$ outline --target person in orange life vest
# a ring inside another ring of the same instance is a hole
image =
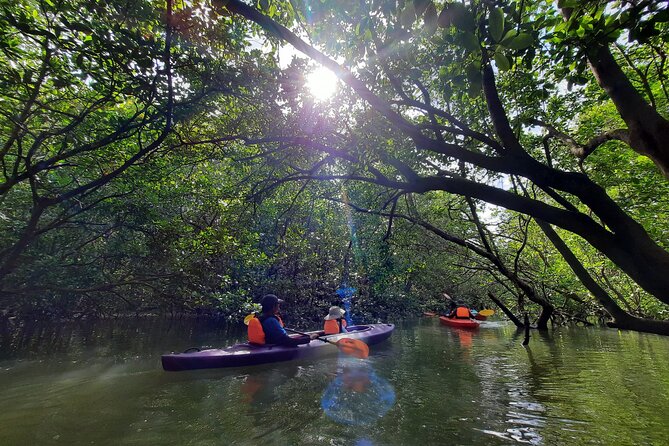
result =
[[[452,318],[463,319],[474,318],[474,315],[470,311],[468,307],[461,301],[456,302],[456,308],[449,313],[446,317]]]
[[[265,344],[275,344],[289,346],[296,346],[308,343],[318,335],[314,334],[310,336],[290,337],[284,329],[283,324],[279,316],[280,305],[284,301],[272,294],[266,294],[261,301],[262,313],[259,318],[265,337]]]
[[[324,327],[324,334],[326,335],[342,333],[347,332],[346,328],[347,324],[343,317],[345,310],[344,310],[337,306],[332,306],[329,310],[329,314],[323,319],[325,320]]]

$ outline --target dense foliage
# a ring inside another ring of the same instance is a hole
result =
[[[316,319],[339,299],[334,292],[343,285],[354,286],[353,314],[360,319],[399,317],[448,306],[448,295],[478,306],[499,305],[515,316],[529,311],[542,329],[548,322],[613,320],[625,328],[667,332],[666,326],[643,318],[666,319],[669,300],[668,172],[666,60],[669,12],[653,2],[577,2],[503,1],[435,2],[429,0],[288,2],[269,0],[250,6],[238,1],[104,2],[25,0],[0,6],[0,110],[2,178],[0,182],[0,304],[6,314],[77,316],[190,311],[240,316],[264,293],[272,291],[288,299],[287,312],[300,321]],[[335,96],[321,99],[306,87],[306,78],[318,63],[333,69],[341,79]],[[291,45],[309,56],[299,58]]]

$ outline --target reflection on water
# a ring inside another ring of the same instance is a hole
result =
[[[395,391],[387,381],[376,374],[369,361],[342,356],[340,358],[336,376],[325,390],[321,399],[321,406],[328,417],[339,423],[350,425],[365,425],[374,423],[384,416],[393,405],[395,401]]]
[[[374,446],[427,444],[510,445],[600,444],[605,445],[667,444],[669,433],[666,412],[669,402],[669,338],[594,328],[563,328],[544,335],[534,333],[528,349],[522,347],[511,325],[486,321],[479,330],[468,332],[439,325],[436,319],[400,323],[390,341],[371,348],[371,356],[361,363],[334,355],[317,360],[281,363],[247,368],[168,373],[160,368],[160,354],[201,345],[223,346],[242,340],[243,332],[215,321],[197,320],[114,321],[85,325],[58,324],[26,326],[19,330],[0,329],[0,446],[45,445],[313,445],[317,444]]]

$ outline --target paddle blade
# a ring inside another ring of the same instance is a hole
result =
[[[255,315],[253,314],[248,314],[244,319],[244,323],[245,325],[249,325],[250,321]]]
[[[486,317],[492,316],[495,313],[494,310],[490,309],[483,309],[485,310],[481,310],[478,314],[479,314]]]
[[[345,354],[361,359],[366,359],[369,355],[369,348],[367,344],[362,341],[354,339],[348,338],[342,338],[337,341],[336,344],[340,351]]]

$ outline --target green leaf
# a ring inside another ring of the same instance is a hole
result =
[[[431,1],[426,9],[424,14],[425,32],[428,36],[432,36],[436,30],[437,26],[438,18],[437,11],[433,3]]]
[[[480,67],[476,64],[471,64],[466,67],[466,72],[467,80],[469,84],[468,87],[467,92],[470,97],[474,97],[478,96],[481,92],[482,86],[482,75]]]
[[[488,24],[489,31],[491,36],[495,42],[499,42],[502,39],[504,27],[504,17],[503,12],[501,8],[491,8]]]
[[[453,20],[453,25],[460,30],[474,33],[476,29],[476,24],[475,19],[473,14],[469,11],[462,5],[462,9],[455,16]]]
[[[498,69],[502,71],[506,71],[510,69],[511,67],[511,63],[508,57],[505,55],[501,53],[497,52],[495,52],[494,57],[494,59]]]
[[[471,83],[467,91],[468,95],[473,98],[479,96],[482,90],[482,86],[480,82],[475,82],[477,83]]]
[[[442,10],[438,17],[438,26],[443,28],[447,28],[451,26],[453,21],[453,17],[454,11],[451,4],[446,4]]]
[[[504,44],[503,45],[508,48],[516,50],[522,50],[527,48],[532,45],[533,41],[534,41],[533,37],[529,34],[525,33],[520,33]]]
[[[467,78],[467,79],[470,83],[474,83],[481,80],[481,72],[480,67],[473,64],[470,64],[466,66],[465,70]]]
[[[504,36],[500,41],[499,43],[502,45],[506,46],[507,43],[518,35],[518,32],[514,29],[510,29]]]
[[[460,42],[464,48],[470,51],[476,51],[480,50],[480,43],[477,37],[473,33],[465,32],[460,35]]]
[[[452,3],[450,4],[446,4],[439,16],[438,20],[438,24],[440,27],[447,28],[451,26],[454,26],[460,30],[475,33],[476,25],[474,16],[462,3]]]

